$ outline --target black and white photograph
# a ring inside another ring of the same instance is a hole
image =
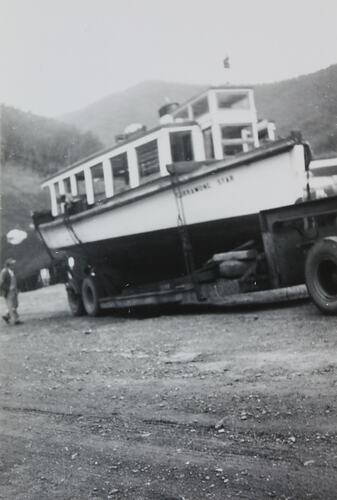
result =
[[[0,492],[0,500],[337,500],[337,3],[333,0],[91,0],[0,0]]]

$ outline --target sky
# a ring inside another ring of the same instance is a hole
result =
[[[146,80],[159,80],[187,83],[214,84],[226,81],[248,84],[283,80],[319,70],[337,62],[337,0],[140,0],[0,0],[0,102],[46,116],[58,116],[81,108],[112,93],[120,91]],[[230,58],[231,69],[226,72],[223,67],[223,60],[228,54]]]

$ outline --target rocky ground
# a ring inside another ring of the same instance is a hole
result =
[[[253,499],[337,499],[337,490],[337,346],[336,317],[324,317],[308,302],[290,306],[215,312],[190,310],[157,311],[156,315],[112,314],[96,318],[72,318],[68,311],[63,287],[59,285],[20,295],[20,311],[25,324],[17,327],[1,326],[0,341],[0,498],[5,500],[38,499],[152,499],[156,500]]]

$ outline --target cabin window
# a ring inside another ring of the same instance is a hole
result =
[[[245,151],[248,151],[254,148],[254,140],[253,129],[252,125],[248,125],[248,124],[244,127],[243,128],[241,134],[243,141],[244,139]]]
[[[247,93],[243,93],[217,92],[217,98],[218,108],[223,109],[234,109],[247,110],[250,108],[249,97]]]
[[[79,171],[81,172],[76,173],[75,177],[77,188],[77,192],[78,196],[82,197],[86,195],[85,177],[84,172],[85,171]]]
[[[104,175],[102,162],[92,167],[91,168],[92,179],[93,185],[94,198],[95,202],[100,201],[105,198],[105,188]]]
[[[60,189],[59,182],[56,182],[54,185],[55,189],[56,198],[57,200],[60,196]]]
[[[189,118],[188,109],[186,108],[184,108],[173,115],[177,119],[181,119],[185,120]]]
[[[270,139],[271,141],[268,128],[266,127],[267,128],[260,129],[258,132],[258,138],[260,142],[260,143],[264,143],[269,141]]]
[[[250,125],[233,125],[229,126],[221,126],[221,133],[223,149],[223,153],[225,156],[232,155],[251,149],[254,143],[253,137],[252,126]]]
[[[63,180],[64,186],[64,190],[65,194],[71,194],[71,183],[70,178],[66,178]]]
[[[192,106],[193,116],[196,118],[200,116],[209,112],[209,107],[208,100],[207,96],[203,98],[202,98],[192,104]]]
[[[222,126],[221,129],[221,134],[223,139],[242,139],[242,130],[247,127],[239,126]]]
[[[178,132],[170,133],[170,139],[172,160],[173,162],[186,161],[191,161],[194,159],[193,152],[191,131],[182,131]]]
[[[116,194],[121,192],[129,188],[129,175],[128,166],[127,153],[123,153],[110,159],[111,166],[113,174],[113,178],[114,192]]]
[[[210,127],[202,131],[203,135],[205,152],[205,156],[206,160],[215,158],[214,149],[213,137],[212,133],[212,129]]]
[[[140,180],[141,182],[144,180],[149,180],[153,178],[158,177],[160,172],[159,157],[158,149],[157,140],[153,140],[136,148]]]
[[[55,193],[56,198],[57,212],[60,213],[61,209],[61,198],[60,187],[59,182],[55,182],[57,183],[54,183]]]

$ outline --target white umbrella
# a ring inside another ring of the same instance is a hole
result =
[[[12,229],[6,234],[8,243],[12,244],[13,245],[18,245],[22,243],[27,237],[27,232],[20,230],[16,229]]]

